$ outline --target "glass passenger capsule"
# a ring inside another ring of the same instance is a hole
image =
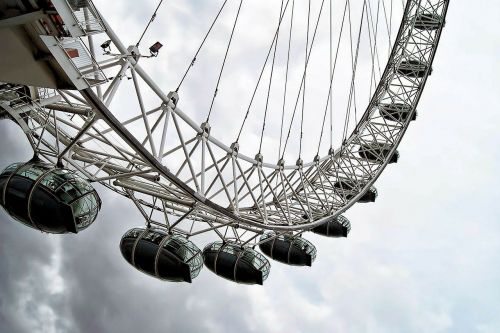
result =
[[[342,215],[330,219],[324,223],[315,227],[311,231],[314,233],[325,236],[330,237],[347,237],[351,229],[350,223],[348,219]]]
[[[400,63],[397,69],[398,73],[405,76],[415,78],[421,78],[425,76],[428,68],[429,67],[426,63],[416,59],[411,59],[409,60],[405,60]],[[432,70],[431,68],[429,71],[429,75],[431,74]]]
[[[193,279],[197,277],[203,265],[203,261],[200,249],[192,242],[182,236],[169,234],[163,230],[157,229],[136,228],[127,232],[122,238],[120,244],[120,249],[122,254],[126,261],[139,270],[151,276],[164,280],[175,282],[187,282],[191,283]]]
[[[60,168],[38,161],[32,161],[25,163],[18,163],[8,166],[0,175],[0,205],[15,219],[28,226],[45,232],[58,234],[65,233],[76,233],[86,228],[94,222],[101,207],[101,201],[97,193],[89,183],[72,171]]]
[[[214,242],[206,246],[203,251],[203,257],[205,266],[217,275],[235,282],[245,284],[257,284],[262,285],[269,275],[270,269],[270,263],[263,255],[250,248],[243,248],[234,244],[219,242]]]
[[[377,189],[373,186],[369,188],[358,201],[360,203],[371,203],[375,202],[378,195],[378,193]]]
[[[289,265],[300,266],[311,266],[316,257],[316,247],[309,241],[301,237],[293,237],[289,235],[282,235],[276,236],[276,232],[266,232],[261,237],[259,247],[262,252],[273,259]],[[264,240],[269,239],[269,242]]]
[[[378,163],[382,163],[390,154],[393,146],[389,144],[374,142],[370,142],[372,143],[367,143],[361,144],[359,150],[358,148],[358,153],[361,158],[374,162]],[[391,156],[388,163],[396,163],[399,158],[399,154],[396,150]]]
[[[440,28],[442,24],[443,21],[441,16],[437,14],[433,13],[424,13],[420,14],[416,17],[414,27],[419,30],[436,30]]]
[[[416,120],[417,114],[416,110],[412,115],[412,110],[411,106],[406,104],[400,103],[392,103],[390,104],[380,104],[378,107],[381,116],[385,119],[389,121],[402,122],[406,122],[407,119],[411,117],[411,121]]]
[[[350,200],[356,196],[359,192],[363,184],[350,180],[344,179],[346,180],[340,180],[336,181],[333,185],[336,190],[343,196],[344,196],[346,200]],[[378,195],[378,193],[375,187],[371,186],[358,200],[357,202],[364,203],[375,202]]]

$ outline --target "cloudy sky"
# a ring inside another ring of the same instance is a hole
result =
[[[136,271],[122,259],[118,246],[121,235],[130,228],[143,223],[140,214],[124,199],[98,187],[103,203],[103,208],[96,224],[81,234],[58,236],[41,234],[15,222],[0,211],[0,332],[201,332],[430,332],[498,332],[500,328],[500,269],[498,265],[500,257],[500,177],[499,134],[500,50],[500,3],[483,0],[480,5],[462,1],[452,1],[443,36],[434,65],[434,69],[420,103],[418,120],[412,124],[400,147],[401,158],[397,165],[389,166],[377,183],[379,196],[375,204],[354,206],[346,215],[354,225],[348,239],[335,240],[306,235],[318,248],[318,257],[312,268],[293,268],[274,262],[271,274],[264,286],[240,286],[218,278],[205,268],[192,284],[174,284],[158,281]],[[136,3],[95,1],[112,25],[137,32],[155,4],[136,10]],[[29,147],[18,127],[5,120],[0,122],[0,168],[32,157]],[[198,1],[179,1],[187,18],[201,15],[193,9],[201,6]]]

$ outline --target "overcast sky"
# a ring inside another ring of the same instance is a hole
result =
[[[481,4],[463,1],[452,1],[434,67],[418,108],[419,115],[408,131],[399,149],[401,157],[397,164],[389,166],[377,182],[379,196],[375,204],[356,205],[346,213],[353,226],[348,239],[326,239],[312,234],[307,236],[318,248],[318,257],[312,268],[294,268],[273,262],[270,277],[263,286],[244,286],[233,284],[204,269],[192,284],[175,284],[158,281],[135,270],[123,260],[118,247],[121,236],[127,229],[143,224],[141,216],[127,200],[98,187],[104,205],[96,223],[82,234],[61,236],[41,234],[16,222],[0,211],[0,332],[18,333],[33,332],[228,332],[500,332],[500,267],[500,190],[500,156],[497,151],[500,144],[500,95],[500,2],[482,0]],[[96,1],[112,25],[137,32],[155,4],[150,1],[146,9],[136,9],[137,3]],[[32,154],[21,130],[15,124],[0,120],[0,169],[14,162],[28,160]],[[179,1],[187,18],[202,14],[192,11],[197,2]]]

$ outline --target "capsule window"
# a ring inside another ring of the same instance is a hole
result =
[[[51,188],[55,193],[58,198],[64,202],[69,204],[83,195],[90,192],[93,192],[93,188],[84,180],[76,174],[66,170],[54,170],[51,174],[47,175],[42,182],[42,184]]]
[[[262,271],[262,278],[264,281],[267,277],[269,273],[270,269],[270,265],[267,259],[262,255],[254,250],[250,251],[246,250],[248,251],[243,251],[243,252],[239,260],[247,263],[256,269]],[[231,248],[231,250],[234,250],[230,247],[226,248],[228,249]],[[226,251],[224,252],[228,252],[230,251]]]
[[[192,278],[196,277],[199,273],[203,265],[203,259],[201,255],[201,251],[196,247],[196,245],[187,239],[177,235],[172,235],[165,243],[163,247],[180,258],[184,262],[188,264]]]
[[[49,173],[41,180],[41,184],[45,186],[54,192],[62,185],[67,181],[56,173],[52,172],[50,173]]]
[[[305,239],[300,237],[296,237],[293,239],[293,243],[306,253],[311,256],[313,262],[316,257],[317,251],[315,246],[311,243]]]
[[[16,163],[9,165],[2,173],[2,175],[9,175],[13,173],[17,168],[23,164],[24,163]]]
[[[78,199],[71,204],[76,223],[79,229],[83,229],[90,225],[95,219],[99,210],[99,204],[97,199],[94,193],[92,192]]]
[[[32,180],[37,180],[41,175],[51,169],[47,166],[43,164],[26,164],[17,171],[16,174],[20,176],[28,178]]]
[[[137,239],[144,230],[145,229],[135,228],[130,230],[125,234],[124,238],[133,238]]]
[[[147,240],[157,245],[159,245],[165,236],[166,235],[162,234],[148,230],[144,236],[142,238],[143,240]]]
[[[79,192],[82,193],[86,193],[92,191],[93,191],[93,189],[88,182],[83,179],[79,176],[75,174],[72,174],[73,178],[74,184]]]

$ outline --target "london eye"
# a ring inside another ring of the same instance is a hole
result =
[[[306,239],[309,232],[333,238],[348,237],[352,223],[343,215],[352,205],[375,202],[379,192],[374,185],[385,168],[403,158],[396,150],[410,124],[417,119],[417,106],[429,76],[445,21],[449,0],[344,0],[220,1],[206,6],[199,20],[205,34],[199,35],[176,36],[183,45],[184,63],[158,70],[164,56],[178,51],[174,42],[155,40],[149,27],[162,24],[161,15],[171,4],[160,0],[152,16],[144,18],[145,29],[130,36],[118,36],[91,0],[59,0],[31,1],[1,0],[0,5],[0,39],[4,47],[0,61],[0,118],[19,124],[34,153],[31,160],[10,165],[0,175],[0,204],[13,219],[42,232],[62,234],[83,232],[97,220],[102,202],[93,184],[97,183],[131,201],[145,220],[123,235],[119,248],[125,260],[139,270],[158,279],[176,282],[192,282],[203,267],[226,279],[242,284],[263,284],[270,273],[272,260],[292,266],[311,266],[318,254],[314,245]],[[266,25],[253,26],[256,16],[268,18]],[[164,86],[163,73],[169,74],[168,86]],[[233,75],[235,68],[243,68],[238,78]]]

